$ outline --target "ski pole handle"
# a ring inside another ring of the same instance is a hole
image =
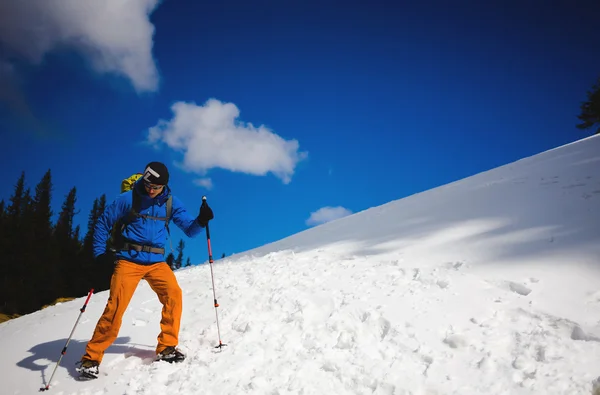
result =
[[[94,288],[91,288],[90,290],[83,306],[80,310],[82,312],[84,312],[86,309],[88,303],[94,291]]]
[[[210,238],[210,231],[208,222],[207,221],[205,228],[206,229],[207,243],[208,248],[209,260],[210,263],[213,263],[212,252]],[[202,199],[202,205],[206,205],[207,204],[207,200],[206,196],[203,196]]]

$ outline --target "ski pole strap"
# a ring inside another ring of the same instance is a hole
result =
[[[122,250],[133,250],[139,252],[146,252],[153,253],[164,254],[165,250],[164,248],[158,248],[146,245],[140,245],[126,242],[121,249]]]

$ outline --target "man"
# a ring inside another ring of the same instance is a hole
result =
[[[103,313],[98,322],[77,370],[84,377],[96,379],[105,350],[116,340],[125,311],[140,280],[144,278],[156,294],[163,306],[157,345],[156,349],[157,359],[169,362],[181,362],[186,357],[177,349],[182,307],[182,292],[172,270],[164,260],[165,245],[168,232],[167,222],[162,221],[170,219],[189,237],[197,236],[210,220],[214,218],[212,210],[204,201],[196,218],[189,214],[177,197],[172,195],[168,185],[169,175],[167,167],[161,162],[151,162],[146,167],[142,177],[136,181],[131,190],[121,194],[106,208],[95,229],[93,247],[95,258],[103,264],[116,264],[111,280],[109,298]],[[113,251],[107,251],[107,244],[114,225],[120,232],[113,242],[117,244]],[[133,207],[138,214],[130,213]],[[166,217],[171,212],[170,218]]]

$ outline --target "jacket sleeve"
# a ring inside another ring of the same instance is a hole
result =
[[[98,220],[94,230],[93,247],[94,258],[106,252],[107,242],[110,236],[113,225],[121,218],[128,213],[131,205],[131,192],[128,192],[121,195],[105,208],[103,213]]]
[[[201,233],[202,229],[195,216],[189,213],[182,203],[177,197],[173,196],[172,203],[172,221],[189,237],[193,237]]]

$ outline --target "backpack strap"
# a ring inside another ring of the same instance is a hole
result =
[[[132,205],[130,210],[123,222],[120,231],[122,233],[126,226],[133,221],[134,218],[139,217],[146,219],[160,220],[165,221],[165,227],[169,236],[168,236],[171,249],[173,251],[172,243],[169,226],[172,214],[172,195],[169,195],[166,202],[166,217],[160,217],[144,214],[140,214],[139,211],[141,203],[141,199],[135,191],[132,191]],[[164,248],[158,248],[131,243],[124,242],[120,250],[128,250],[132,249],[139,252],[143,251],[146,252],[150,252],[162,254],[165,252]]]
[[[169,226],[169,221],[171,220],[172,212],[172,195],[169,195],[169,196],[166,203],[166,216],[167,218],[165,222],[165,226],[168,234],[171,251],[172,252],[173,252],[173,248],[172,243]]]
[[[132,243],[129,243],[125,242],[121,250],[134,250],[138,252],[150,252],[155,253],[164,254],[165,250],[164,248],[158,248],[145,245],[140,245]]]

